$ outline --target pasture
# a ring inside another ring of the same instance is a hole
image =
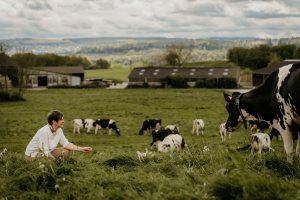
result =
[[[294,199],[300,199],[300,162],[296,161],[293,166],[286,162],[282,141],[273,139],[272,147],[276,151],[269,153],[265,153],[259,156],[248,151],[236,151],[237,147],[241,147],[249,143],[249,133],[242,126],[232,134],[232,138],[222,143],[218,131],[219,124],[226,121],[227,117],[223,95],[221,90],[196,89],[131,89],[117,90],[95,89],[50,89],[38,91],[30,90],[25,93],[25,102],[0,103],[0,199],[154,199]],[[91,146],[95,150],[90,154],[74,153],[62,160],[50,161],[42,158],[32,162],[24,161],[24,151],[28,142],[39,128],[46,123],[46,114],[53,109],[57,109],[63,112],[65,116],[64,132],[69,141],[82,146]],[[151,135],[139,136],[138,132],[144,120],[150,118],[162,118],[162,125],[176,124],[185,140],[187,147],[180,152],[161,154],[150,149]],[[75,118],[113,118],[122,132],[119,138],[115,133],[108,135],[104,131],[100,134],[81,134],[73,134],[71,121]],[[191,135],[192,121],[196,118],[202,118],[205,123],[204,135],[197,136]],[[150,153],[144,158],[138,159],[136,151],[146,152],[146,148]]]

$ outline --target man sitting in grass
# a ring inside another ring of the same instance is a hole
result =
[[[60,111],[54,110],[49,113],[47,119],[48,117],[48,124],[39,129],[27,146],[25,153],[25,157],[27,160],[31,160],[37,157],[41,156],[45,156],[50,159],[54,159],[58,157],[62,157],[68,155],[69,151],[76,151],[86,153],[92,152],[92,147],[81,147],[70,143],[64,135],[62,128],[64,125],[64,119],[63,115]],[[63,146],[61,148],[57,148],[58,143]]]

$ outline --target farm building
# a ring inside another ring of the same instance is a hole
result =
[[[263,83],[264,81],[268,76],[270,74],[274,71],[283,66],[290,64],[300,63],[300,60],[296,60],[292,59],[293,60],[285,60],[281,62],[277,63],[274,64],[267,67],[256,70],[252,72],[252,84],[253,86],[257,86]]]
[[[200,80],[214,79],[227,78],[232,78],[239,82],[240,72],[240,67],[219,67],[215,68],[211,67],[207,68],[208,67],[184,67],[180,68],[160,67],[144,67],[140,68],[134,68],[131,72],[128,77],[129,81],[129,85],[144,85],[145,83],[151,86],[163,86],[163,80],[171,76],[177,76],[182,78],[186,80],[189,86],[191,87],[195,86],[196,82]]]
[[[83,67],[79,66],[73,67],[67,66],[63,66],[65,67],[34,67],[29,69],[27,81],[27,86],[30,87],[43,87],[61,85],[73,86],[77,86],[81,84],[81,83],[84,79],[84,72]]]

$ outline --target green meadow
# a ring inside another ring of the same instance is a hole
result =
[[[226,121],[227,115],[222,90],[202,89],[189,89],[86,89],[62,89],[28,90],[25,94],[26,101],[20,102],[0,102],[0,199],[154,199],[278,199],[291,200],[300,199],[300,163],[297,159],[293,165],[286,162],[282,141],[275,138],[272,142],[273,152],[268,152],[258,155],[249,150],[237,151],[237,148],[249,144],[250,131],[241,127],[232,134],[232,138],[222,143],[218,131],[219,124]],[[34,161],[24,161],[24,151],[27,144],[38,129],[47,123],[46,118],[47,113],[55,108],[63,112],[65,116],[64,132],[69,141],[82,146],[92,146],[94,150],[91,154],[71,153],[67,158],[50,161],[44,158],[40,158]],[[137,135],[143,121],[149,118],[161,118],[163,126],[170,124],[177,124],[187,145],[182,151],[170,153],[159,153],[150,148],[151,134],[143,136]],[[113,118],[122,132],[119,138],[115,133],[108,135],[106,131],[102,131],[96,135],[92,133],[87,134],[82,129],[80,134],[73,134],[72,123],[73,118]],[[192,120],[196,118],[202,118],[205,123],[204,135],[191,135]],[[139,159],[136,151],[148,152],[146,157]]]

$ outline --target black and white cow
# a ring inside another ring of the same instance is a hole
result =
[[[174,129],[172,130],[168,128],[167,129],[153,130],[152,133],[152,141],[150,145],[152,146],[158,141],[162,141],[168,136],[172,134],[180,134],[178,130],[179,129]]]
[[[300,64],[290,64],[280,68],[269,75],[263,84],[248,92],[238,95],[234,93],[230,95],[224,93],[224,97],[227,102],[226,108],[229,114],[229,117],[226,124],[226,128],[234,127],[238,125],[238,117],[240,116],[241,110],[245,110],[245,111],[258,119],[262,119],[267,121],[275,128],[279,131],[282,138],[287,156],[287,161],[291,163],[293,162],[293,157],[295,152],[293,146],[293,134],[298,134],[298,141],[296,149],[296,155],[300,157],[300,139],[299,135],[300,125],[300,93],[299,89],[300,83]]]
[[[116,122],[114,120],[110,119],[97,119],[93,124],[94,127],[95,125],[95,134],[97,134],[98,130],[101,129],[108,129],[109,131],[109,135],[110,135],[112,130],[113,130],[119,135],[120,135],[120,131],[119,128],[117,128]]]
[[[142,127],[139,132],[139,135],[147,134],[148,131],[149,133],[151,129],[159,129],[161,125],[162,121],[161,119],[148,119],[144,121],[142,125]]]

